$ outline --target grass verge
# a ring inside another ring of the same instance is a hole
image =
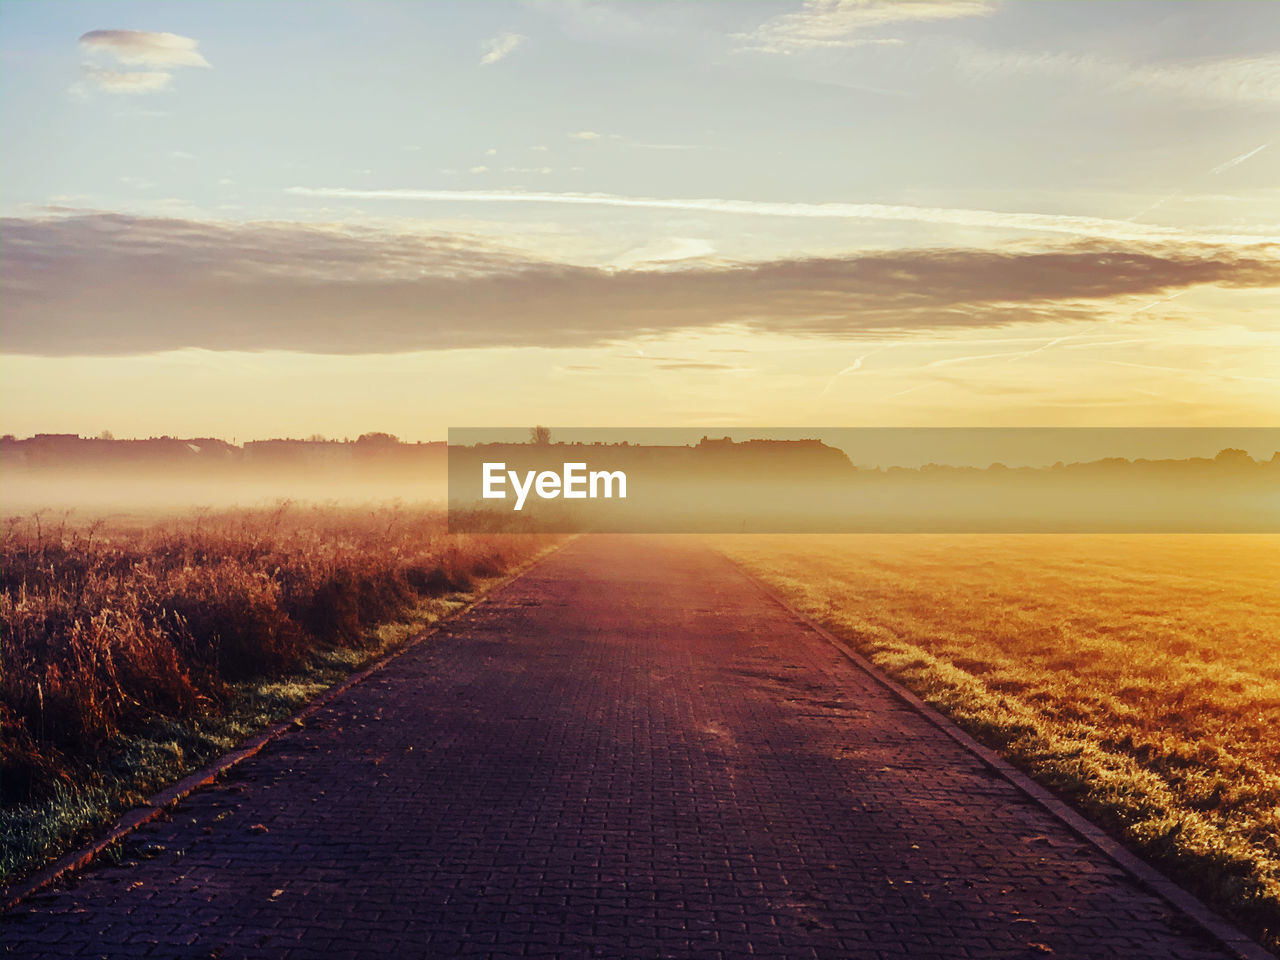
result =
[[[529,535],[450,536],[438,512],[284,507],[271,511],[240,511],[133,526],[127,523],[49,529],[36,518],[9,523],[4,536],[0,602],[0,706],[4,753],[0,767],[0,880],[9,885],[92,837],[129,808],[297,710],[327,688],[444,618],[550,548],[553,538]]]

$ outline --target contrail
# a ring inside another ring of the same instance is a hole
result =
[[[1130,313],[1130,317],[1143,312],[1157,305],[1168,302],[1178,297],[1182,296],[1185,291],[1177,291],[1171,295],[1151,301],[1137,308]],[[1107,320],[1108,323],[1113,323],[1118,318],[1112,317]]]
[[[1052,337],[1021,337],[987,338],[960,341],[941,339],[928,339],[892,342],[855,358],[852,363],[831,375],[819,395],[828,395],[839,379],[846,375],[863,369],[865,361],[870,357],[886,351],[902,347],[963,346],[1008,343],[1035,343],[1040,345],[1027,349],[995,354],[971,355],[945,358],[911,367],[912,372],[958,363],[992,359],[1001,359],[1012,362],[1065,344],[1067,349],[1075,349],[1136,343],[1164,342],[1160,337],[1113,338],[1108,334],[1082,333]],[[1134,313],[1173,298],[1169,297],[1151,302]],[[888,373],[901,368],[889,368],[871,373]]]
[[[836,372],[829,380],[819,395],[826,395],[831,389],[838,379],[845,375],[856,371],[862,368],[864,361],[871,356],[888,347],[866,353],[856,358],[852,364]]]
[[[1087,349],[1100,346],[1111,346],[1141,343],[1161,343],[1165,342],[1164,338],[1158,337],[1135,337],[1133,338],[1120,338],[1112,340],[1096,340],[1088,342],[1072,343],[1065,349]]]
[[[968,355],[957,357],[945,358],[924,364],[920,369],[934,368],[953,364],[993,359],[1001,359],[1025,355],[1023,351],[1013,353],[1004,353],[977,355]]]
[[[1238,165],[1246,161],[1266,149],[1270,143],[1264,143],[1254,149],[1221,164],[1209,170],[1208,174],[1215,175]],[[1133,222],[1183,194],[1183,190],[1179,189],[1168,195],[1157,200],[1125,222]]]
[[[1152,364],[1147,364],[1128,361],[1110,360],[1111,364],[1135,368],[1177,373],[1190,376],[1198,375],[1202,378],[1213,378],[1234,381],[1249,382],[1280,383],[1280,378],[1231,374],[1221,373],[1216,371],[1192,369]]]
[[[1217,174],[1236,166],[1248,160],[1269,147],[1269,143],[1265,143],[1237,157],[1227,161],[1215,167],[1209,171],[1212,174]]]
[[[1280,243],[1280,237],[1257,235],[1213,235],[1189,233],[1176,228],[1091,217],[1027,213],[1009,213],[970,209],[858,203],[822,203],[751,201],[714,198],[651,198],[602,193],[443,190],[408,188],[369,189],[292,186],[285,191],[294,195],[367,200],[374,199],[484,203],[525,203],[605,206],[796,218],[858,219],[913,222],[1056,233],[1131,241],[1178,240],[1237,245]]]

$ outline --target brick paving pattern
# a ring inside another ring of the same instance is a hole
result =
[[[4,954],[11,957],[310,958],[551,957],[676,958],[1222,958],[1226,952],[926,720],[905,706],[760,592],[728,563],[690,538],[581,537],[242,764],[221,782],[189,796],[169,818],[134,833],[123,865],[101,865],[21,905],[0,931]]]

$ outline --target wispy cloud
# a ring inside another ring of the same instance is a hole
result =
[[[1190,102],[1274,103],[1280,100],[1280,56],[1233,57],[1147,64],[1131,63],[1099,56],[1050,52],[1026,53],[969,48],[960,53],[960,69],[978,79],[991,76],[1002,78],[1012,74],[1038,74],[1086,80],[1097,86],[1118,92],[1150,92],[1173,95]]]
[[[696,144],[649,142],[630,140],[618,133],[602,133],[590,130],[567,133],[568,138],[576,140],[590,142],[606,140],[615,141],[625,141],[626,145],[634,148],[673,151],[690,151],[704,148]],[[534,147],[535,150],[545,150],[547,147]]]
[[[133,354],[188,347],[222,350],[282,349],[322,353],[362,353],[491,346],[581,346],[692,330],[722,328],[831,339],[1080,320],[1104,321],[1117,311],[1117,298],[1159,296],[1203,285],[1257,289],[1280,286],[1280,260],[1229,249],[1138,248],[1078,244],[1041,250],[917,249],[855,253],[846,256],[733,263],[696,261],[677,269],[591,267],[551,260],[468,236],[411,234],[379,229],[295,223],[234,223],[99,214],[1,221],[7,252],[0,264],[0,294],[6,306],[5,351],[24,355]]]
[[[626,268],[632,268],[646,265],[655,267],[708,258],[715,253],[715,246],[709,241],[702,238],[670,237],[643,245],[628,251],[612,260],[610,266]]]
[[[1025,359],[1066,343],[1066,349],[1104,349],[1123,344],[1161,342],[1156,338],[1119,338],[1106,334],[1078,334],[1066,336],[1040,337],[1016,337],[948,339],[928,339],[913,337],[886,343],[855,358],[852,363],[834,373],[820,392],[820,396],[829,394],[842,378],[858,372],[901,378],[904,373],[919,374],[936,368],[994,360],[1010,363]],[[954,356],[923,363],[913,358],[904,364],[886,364],[873,371],[865,370],[865,362],[872,357],[908,347],[914,354],[924,348],[968,349],[976,345],[1014,345],[1012,349],[989,353]],[[896,396],[922,388],[924,384],[899,392]]]
[[[524,35],[510,32],[504,32],[487,41],[483,45],[483,54],[480,61],[480,65],[489,65],[502,60],[512,53],[528,39]]]
[[[102,68],[87,64],[82,67],[83,79],[99,89],[110,93],[133,94],[154,92],[165,89],[170,85],[172,75],[166,71],[122,71]]]
[[[742,368],[737,368],[732,365],[705,361],[674,361],[676,362],[661,363],[657,364],[658,369],[667,370],[687,370],[729,372],[740,372]]]
[[[1280,377],[1264,377],[1232,374],[1199,366],[1193,368],[1151,364],[1119,360],[1108,360],[1110,364],[1132,368],[1163,372],[1170,372],[1179,374],[1189,378],[1202,379],[1219,379],[1232,381],[1249,382],[1280,383]]]
[[[875,31],[884,26],[912,22],[946,20],[988,15],[994,7],[983,0],[806,0],[802,10],[771,19],[750,32],[735,35],[740,51],[786,55],[816,49],[845,48],[869,45],[893,45],[903,43],[900,38],[875,35]]]
[[[98,63],[87,62],[82,66],[84,81],[103,91],[111,93],[147,93],[165,89],[170,85],[173,67],[211,67],[199,50],[197,40],[170,33],[127,30],[94,30],[81,35],[79,42],[82,49],[88,56],[100,58]],[[127,67],[147,67],[147,70],[123,70],[100,65],[103,59]]]
[[[817,203],[752,201],[715,198],[658,198],[599,193],[559,193],[528,191],[470,191],[405,188],[373,189],[295,186],[285,189],[294,195],[368,200],[372,199],[491,203],[527,203],[605,206],[778,217],[898,221],[1059,234],[1125,241],[1178,240],[1225,244],[1280,243],[1280,237],[1245,234],[1221,235],[1198,234],[1169,227],[1091,217],[1030,213],[1011,213],[970,209],[858,203]]]
[[[703,149],[702,147],[696,144],[668,143],[653,143],[632,141],[630,145],[637,148],[670,151],[689,151]]]

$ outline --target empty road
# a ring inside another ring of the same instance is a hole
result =
[[[1219,958],[1228,954],[921,715],[906,706],[693,537],[588,536],[577,539],[269,745],[221,781],[186,798],[169,818],[134,833],[123,865],[101,865],[22,904],[0,931],[3,953],[13,957],[306,958],[374,957],[843,958],[1088,957]]]

